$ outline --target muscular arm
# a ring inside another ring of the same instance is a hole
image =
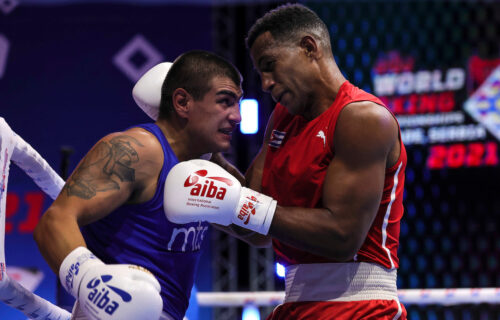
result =
[[[336,128],[334,142],[335,157],[327,169],[323,191],[323,208],[313,209],[294,207],[278,207],[271,226],[270,235],[297,248],[340,261],[346,261],[352,259],[364,241],[378,210],[383,191],[386,167],[391,165],[389,158],[395,148],[399,148],[397,123],[387,109],[370,102],[352,103],[344,108],[339,117]]]
[[[66,183],[63,189],[55,201],[44,214],[35,230],[34,237],[42,254],[52,269],[57,273],[60,265],[68,253],[78,246],[86,246],[82,235],[79,230],[80,227],[103,218],[118,207],[126,202],[140,202],[149,196],[147,192],[151,179],[156,179],[161,166],[157,168],[159,160],[154,160],[155,149],[150,147],[153,142],[150,135],[137,129],[132,129],[122,133],[110,134],[99,141],[81,161]]]

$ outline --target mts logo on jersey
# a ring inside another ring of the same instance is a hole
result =
[[[132,300],[132,296],[125,291],[114,286],[106,284],[108,282],[112,279],[112,275],[102,275],[102,276],[94,278],[88,282],[87,287],[89,289],[91,289],[87,297],[89,302],[106,313],[111,315],[119,308],[120,304],[112,299],[109,295],[110,291],[112,291],[117,295],[125,302],[129,302]]]
[[[245,225],[248,224],[251,215],[255,215],[256,211],[256,207],[258,203],[258,201],[256,197],[255,196],[251,196],[246,198],[246,201],[242,206],[238,214],[238,218],[243,221]]]
[[[223,187],[218,187],[214,184],[214,180],[222,182],[229,186],[233,186],[233,181],[227,178],[214,176],[210,177],[206,177],[208,173],[206,169],[201,169],[188,176],[184,183],[184,187],[192,187],[190,191],[190,195],[195,196],[210,198],[215,198],[221,200],[223,200],[227,191],[227,189]]]

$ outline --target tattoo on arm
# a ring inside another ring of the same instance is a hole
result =
[[[107,141],[102,141],[95,146],[84,159],[67,182],[64,188],[68,196],[76,196],[85,199],[90,199],[100,192],[120,189],[118,179],[122,182],[131,182],[135,181],[135,169],[130,166],[139,161],[139,156],[133,145],[144,147],[141,143],[133,137],[122,135]]]

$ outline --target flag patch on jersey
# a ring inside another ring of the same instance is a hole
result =
[[[279,148],[285,136],[286,132],[282,132],[277,130],[273,130],[270,137],[269,146],[276,148]]]

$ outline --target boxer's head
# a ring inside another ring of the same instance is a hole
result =
[[[226,78],[233,82],[236,87],[241,88],[242,77],[239,71],[230,62],[219,56],[210,52],[199,50],[193,50],[180,55],[173,63],[162,86],[160,109],[159,118],[167,118],[173,111],[173,106],[172,97],[175,90],[181,88],[187,91],[194,99],[198,101],[202,100],[206,93],[210,91],[212,86],[212,80],[215,78]]]
[[[162,94],[159,119],[178,119],[178,123],[186,135],[186,141],[192,150],[201,153],[207,153],[225,151],[229,149],[233,131],[241,119],[239,108],[239,103],[243,93],[241,86],[242,78],[237,69],[228,61],[212,53],[204,51],[190,51],[178,57],[171,66],[162,87]]]
[[[319,42],[324,49],[331,50],[330,37],[327,26],[318,16],[315,12],[304,6],[299,4],[286,4],[268,12],[262,17],[256,21],[249,31],[246,40],[245,38],[247,48],[251,50],[253,45],[259,36],[269,32],[273,39],[277,45],[298,45],[305,35],[313,36],[315,40]]]
[[[288,4],[279,7],[269,12],[262,17],[250,28],[246,42],[247,47],[250,51],[254,66],[259,73],[262,81],[262,89],[270,93],[275,101],[281,103],[293,114],[303,114],[305,106],[312,105],[311,99],[315,99],[318,88],[318,80],[333,60],[328,30],[325,24],[313,11],[302,5],[296,4]]]

